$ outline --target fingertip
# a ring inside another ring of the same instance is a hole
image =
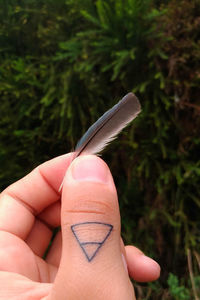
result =
[[[81,156],[76,159],[73,163],[71,168],[72,168],[71,172],[74,180],[81,181],[88,181],[99,182],[105,184],[106,184],[109,179],[109,170],[106,164],[103,160],[98,157],[94,155],[88,155],[86,156]]]
[[[112,175],[106,163],[99,157],[95,155],[84,155],[77,157],[71,164],[68,169],[64,180],[64,185],[66,185],[66,181],[67,182],[73,185],[74,184],[81,186],[81,184],[88,182],[96,184],[100,184],[109,187],[111,190],[116,192],[116,190]]]
[[[140,250],[133,246],[127,246],[125,247],[126,251],[126,258],[130,277],[139,282],[148,282],[153,281],[158,279],[160,275],[160,267],[158,263],[154,260],[151,258],[144,255]]]

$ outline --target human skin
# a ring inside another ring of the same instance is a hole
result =
[[[103,160],[98,157],[91,155],[80,156],[71,163],[72,154],[66,154],[46,162],[36,168],[22,179],[11,185],[0,194],[0,299],[31,300],[79,300],[131,300],[135,299],[134,290],[129,277],[137,281],[144,282],[156,280],[160,274],[160,267],[156,262],[143,254],[140,250],[133,246],[124,246],[120,234],[120,215],[116,190],[112,176],[108,167]],[[44,260],[43,257],[52,237],[52,230],[60,225],[62,230],[58,232],[51,245]],[[58,191],[64,177],[63,191]]]

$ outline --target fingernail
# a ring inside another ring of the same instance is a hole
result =
[[[109,178],[108,170],[105,164],[100,158],[93,156],[86,156],[78,158],[74,161],[72,168],[72,175],[75,180],[82,181],[90,181],[95,182],[108,183],[107,182]]]
[[[126,260],[123,254],[122,255],[122,261],[125,269],[128,274],[128,270]]]

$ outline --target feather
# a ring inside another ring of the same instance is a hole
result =
[[[115,139],[122,129],[128,125],[141,111],[141,107],[138,99],[133,93],[129,93],[124,97],[119,102],[106,112],[90,127],[77,144],[75,150],[75,156],[74,158],[80,155],[85,154],[97,154],[101,152],[111,141]]]
[[[82,137],[77,144],[75,148],[74,154],[71,161],[80,155],[87,154],[97,154],[101,152],[111,141],[115,139],[122,129],[125,127],[140,113],[141,109],[140,103],[136,96],[132,93],[128,93],[127,95],[122,98],[119,102],[106,112],[92,125]],[[59,190],[59,193],[62,188],[63,184],[63,181],[60,187]]]

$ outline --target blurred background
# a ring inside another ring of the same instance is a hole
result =
[[[154,283],[146,284],[134,283],[138,300],[159,299],[173,299],[177,300],[200,299],[200,0],[194,0],[11,0],[0,0],[0,190],[23,176],[39,164],[54,157],[73,150],[77,142],[88,127],[127,93],[133,91],[141,101],[142,113],[104,152],[102,156],[111,169],[118,190],[122,219],[122,231],[125,242],[134,244],[160,263],[162,270],[160,279]]]

